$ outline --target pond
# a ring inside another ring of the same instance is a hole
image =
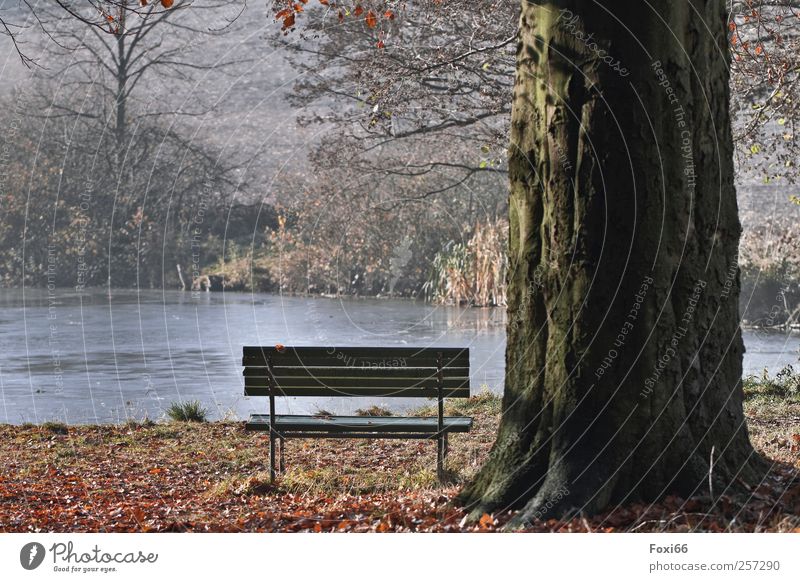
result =
[[[71,290],[0,290],[0,422],[12,423],[58,421],[69,423],[120,422],[132,418],[160,419],[172,401],[200,400],[214,418],[245,418],[252,412],[266,412],[266,399],[242,396],[241,351],[242,345],[304,345],[469,346],[471,351],[472,385],[474,392],[485,388],[501,394],[503,386],[505,335],[504,310],[446,307],[404,300],[299,298],[265,294],[119,290],[77,293]],[[787,334],[767,334],[745,330],[745,374],[760,374],[765,367],[773,374],[786,365],[796,363],[799,336]],[[377,404],[399,411],[425,404],[425,400],[399,399],[376,400],[320,398],[280,399],[279,411],[308,414],[321,410],[349,414],[357,408]]]

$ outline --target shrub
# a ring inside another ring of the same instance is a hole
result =
[[[200,402],[196,400],[194,401],[189,401],[176,403],[172,403],[166,412],[171,420],[183,422],[205,422],[207,419],[207,410],[201,406]]]

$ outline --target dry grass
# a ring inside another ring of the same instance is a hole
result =
[[[773,377],[764,376],[747,378],[744,382],[745,398],[745,412],[747,416],[751,440],[756,448],[770,459],[798,467],[798,453],[800,449],[800,375],[796,374],[790,365]]]
[[[445,249],[437,253],[432,263],[432,272],[424,288],[429,299],[438,303],[461,305],[490,306],[506,305],[506,289],[505,276],[507,264],[506,245],[508,234],[508,223],[504,220],[499,220],[493,223],[478,223],[472,236],[466,243],[452,243]]]
[[[360,416],[369,417],[389,417],[393,415],[389,409],[384,408],[377,405],[374,405],[367,408],[361,409],[356,409],[356,415]]]

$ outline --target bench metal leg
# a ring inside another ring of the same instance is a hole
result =
[[[437,477],[441,482],[444,478],[444,471],[445,449],[445,437],[441,434],[437,439]]]
[[[439,481],[443,481],[445,477],[445,468],[446,458],[449,450],[448,433],[445,432],[437,438],[437,476]]]
[[[276,475],[276,450],[275,435],[271,431],[269,440],[270,450],[270,479],[271,483],[274,483]]]
[[[285,471],[285,439],[281,436],[279,441],[280,447],[280,461],[279,470],[282,475]]]

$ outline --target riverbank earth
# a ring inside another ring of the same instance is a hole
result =
[[[296,440],[287,442],[287,471],[274,486],[269,483],[266,435],[245,433],[242,422],[133,422],[117,425],[0,425],[0,530],[5,532],[322,531],[386,532],[415,531],[496,531],[514,515],[512,510],[484,516],[471,523],[466,520],[467,511],[451,503],[462,484],[474,474],[489,454],[502,409],[499,397],[487,392],[448,406],[450,414],[469,414],[476,419],[472,433],[452,436],[448,468],[449,482],[440,486],[435,475],[435,443],[420,441],[344,440]],[[772,461],[772,470],[761,483],[746,484],[749,494],[722,495],[713,502],[706,497],[683,499],[671,495],[653,504],[636,503],[615,507],[600,515],[532,523],[529,531],[751,531],[800,532],[800,399],[795,378],[771,383],[747,383],[746,412],[755,449]]]

